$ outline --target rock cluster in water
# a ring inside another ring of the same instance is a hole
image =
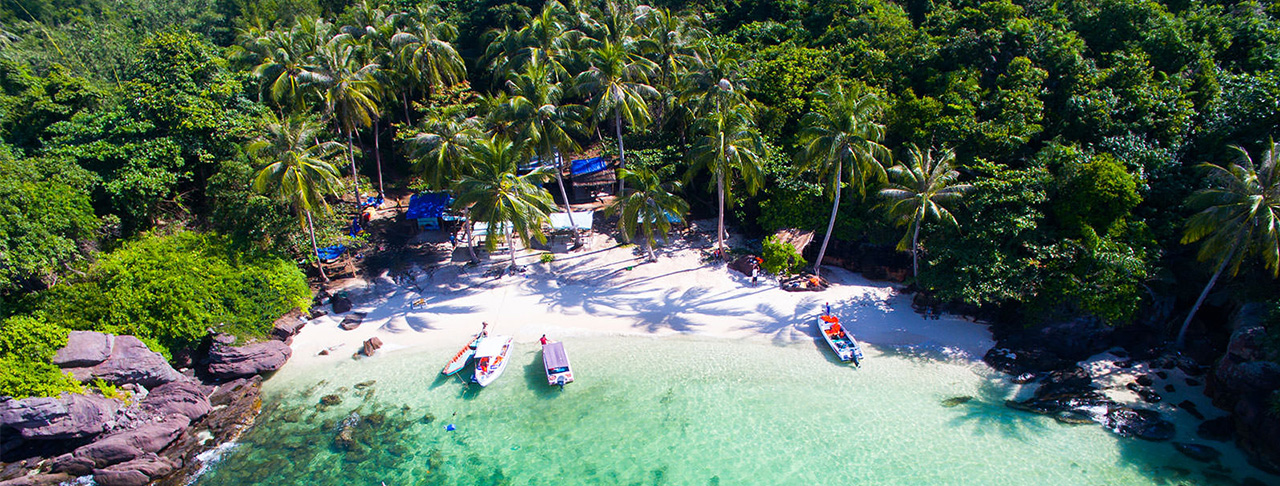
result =
[[[57,352],[53,362],[84,382],[100,380],[116,385],[128,395],[124,398],[110,398],[93,393],[0,400],[0,450],[9,466],[0,471],[0,486],[55,484],[89,474],[101,486],[156,484],[180,484],[199,465],[194,456],[221,442],[232,440],[252,423],[261,405],[259,394],[262,373],[279,369],[292,353],[286,343],[301,328],[300,311],[278,321],[272,334],[276,340],[233,347],[234,337],[210,335],[209,351],[197,370],[180,372],[135,337],[84,331],[70,332],[67,346]]]

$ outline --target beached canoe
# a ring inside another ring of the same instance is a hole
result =
[[[476,366],[473,381],[483,387],[493,382],[503,371],[509,361],[508,357],[511,349],[513,337],[500,335],[485,337],[480,343],[475,352]]]
[[[441,373],[446,376],[454,374],[463,369],[472,357],[483,338],[480,334],[476,334],[472,338],[449,362],[443,369]]]
[[[863,355],[860,345],[849,332],[842,327],[838,317],[828,314],[824,314],[819,317],[817,324],[821,334],[840,360],[846,362],[851,361],[856,365],[860,365]]]
[[[549,385],[564,387],[563,386],[574,381],[573,375],[567,355],[561,342],[550,342],[542,346],[542,354],[544,363],[544,367]]]

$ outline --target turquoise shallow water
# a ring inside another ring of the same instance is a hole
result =
[[[1001,404],[1010,392],[981,365],[870,351],[861,370],[837,363],[816,342],[779,346],[765,342],[686,337],[572,337],[565,343],[578,380],[563,391],[546,386],[537,343],[517,341],[511,365],[488,389],[468,388],[456,379],[439,379],[438,370],[455,349],[402,349],[373,359],[284,371],[266,383],[263,412],[255,426],[195,483],[199,485],[454,485],[669,484],[673,485],[816,484],[1060,484],[1083,485],[1207,483],[1201,467],[1177,455],[1170,444],[1121,439],[1093,425],[1071,426],[1008,409]],[[316,406],[326,394],[339,394],[344,402],[327,408]],[[944,406],[948,397],[975,397],[960,405]],[[344,419],[350,427],[339,439]]]

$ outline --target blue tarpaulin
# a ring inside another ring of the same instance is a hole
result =
[[[379,207],[383,204],[384,200],[382,196],[368,196],[365,203],[361,206],[368,206]]]
[[[407,219],[437,218],[443,215],[446,209],[452,201],[452,197],[446,193],[422,193],[411,196],[406,215]]]
[[[575,176],[590,174],[602,171],[606,169],[607,165],[603,158],[599,157],[594,158],[572,161],[572,167],[571,174]]]
[[[343,254],[346,249],[345,245],[340,244],[317,249],[317,255],[322,262],[328,262],[337,258]]]

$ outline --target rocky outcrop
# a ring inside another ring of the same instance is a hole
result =
[[[192,381],[183,380],[169,383],[151,390],[139,404],[139,408],[156,416],[166,416],[176,414],[184,416],[193,422],[199,420],[209,413],[211,407],[205,387]]]
[[[76,475],[90,474],[95,470],[134,460],[148,453],[156,453],[172,442],[190,425],[189,419],[181,415],[172,415],[157,421],[147,423],[134,429],[113,433],[87,445],[77,448],[73,452],[54,459],[51,468],[53,472],[64,472]]]
[[[76,378],[86,382],[98,378],[115,385],[122,385],[126,383],[135,383],[150,388],[184,378],[181,374],[174,370],[160,353],[151,350],[135,336],[114,336],[111,352],[107,359],[91,367],[73,367],[64,369],[73,373]]]
[[[345,317],[338,326],[344,330],[353,330],[357,328],[362,324],[363,320],[368,314],[364,312],[353,312]]]
[[[4,481],[0,481],[0,486],[51,486],[60,485],[72,481],[76,478],[66,473],[54,473],[52,474],[41,474],[27,475]]]
[[[1232,411],[1231,420],[1236,443],[1246,454],[1253,465],[1272,473],[1280,473],[1280,416],[1271,413],[1271,399],[1276,393],[1280,393],[1280,366],[1266,355],[1267,330],[1261,324],[1238,318],[1238,327],[1232,335],[1226,351],[1207,378],[1206,393],[1210,395],[1215,406]],[[1224,432],[1218,432],[1219,437],[1229,435]],[[1248,313],[1242,309],[1241,314]]]
[[[242,432],[252,426],[261,406],[260,393],[261,376],[253,376],[230,381],[216,386],[209,399],[213,408],[202,421],[187,429],[163,451],[158,454],[180,466],[175,473],[156,482],[156,486],[185,486],[188,478],[201,467],[201,462],[196,459],[197,455],[214,445],[236,440]]]
[[[377,337],[372,337],[364,342],[361,352],[364,356],[371,356],[375,353],[377,349],[380,349],[383,345],[382,341]]]
[[[10,400],[0,403],[0,432],[7,430],[15,430],[25,440],[58,440],[90,437],[103,433],[111,427],[122,405],[120,401],[92,395],[70,394],[65,393],[58,398],[40,397],[33,397],[20,400]]]
[[[112,352],[114,336],[102,333],[89,331],[70,331],[68,338],[68,344],[63,348],[57,351],[52,362],[60,367],[87,367],[96,365],[106,360]]]
[[[153,480],[165,476],[173,471],[178,467],[171,461],[152,453],[147,453],[132,460],[105,468],[93,470],[94,481],[101,486],[144,486]]]
[[[347,296],[341,294],[333,296],[329,299],[334,314],[340,314],[348,312],[352,309],[353,303]]]
[[[290,343],[293,336],[295,336],[307,322],[304,318],[305,316],[301,310],[295,308],[278,319],[274,321],[271,333],[272,338],[283,342]]]
[[[291,355],[292,351],[289,346],[279,341],[268,341],[236,347],[217,342],[210,347],[208,370],[209,374],[215,377],[223,379],[236,378],[277,370],[282,367]]]
[[[1113,329],[1096,320],[1082,318],[1069,321],[1028,328],[1011,326],[993,326],[992,331],[998,343],[983,357],[985,361],[995,369],[1015,375],[1031,372],[1051,371],[1071,366],[1112,346]]]

